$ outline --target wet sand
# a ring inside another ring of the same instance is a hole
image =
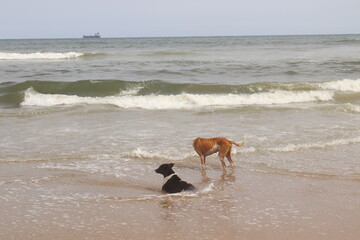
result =
[[[360,234],[360,204],[359,179],[341,179],[329,176],[303,176],[266,172],[262,172],[260,166],[256,169],[238,165],[235,169],[228,168],[224,173],[215,161],[206,169],[206,177],[202,176],[199,168],[187,168],[180,166],[176,169],[179,175],[199,188],[199,193],[166,195],[159,191],[162,179],[154,173],[142,183],[128,182],[120,182],[116,177],[96,175],[68,170],[51,170],[41,167],[42,162],[24,163],[1,163],[0,207],[2,219],[0,223],[0,239],[38,239],[132,239],[136,240],[145,239],[357,239]]]

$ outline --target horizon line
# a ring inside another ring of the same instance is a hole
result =
[[[360,35],[360,33],[321,33],[311,34],[313,33],[308,34],[304,33],[306,34],[264,34],[242,35],[198,35],[170,36],[138,36],[106,37],[96,38],[96,40],[103,39],[130,39],[151,38],[201,38],[222,37],[275,37],[280,36],[284,37],[289,36],[325,36],[346,35]],[[68,39],[84,39],[82,36],[80,37],[64,37],[32,38],[0,38],[0,40],[47,40]],[[88,40],[95,40],[93,39],[85,39]]]

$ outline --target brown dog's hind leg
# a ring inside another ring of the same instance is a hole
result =
[[[233,162],[230,155],[230,161],[228,156],[230,152],[231,155],[231,147],[232,147],[231,143],[224,143],[221,147],[219,151],[219,157],[223,167],[224,169],[226,166],[224,159],[225,155],[229,161],[232,166],[233,164]]]
[[[220,150],[219,154],[218,155],[219,158],[221,162],[223,168],[226,168],[226,165],[224,160],[225,154]]]
[[[235,164],[231,157],[231,147],[230,149],[226,155],[226,157],[230,163],[233,168],[235,166]]]

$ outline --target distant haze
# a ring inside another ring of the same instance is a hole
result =
[[[86,34],[93,34],[98,31],[104,37],[151,37],[174,36],[222,36],[245,35],[285,35],[308,34],[345,34],[360,33],[360,0],[303,0],[299,1],[279,0],[254,0],[250,1],[236,0],[183,0],[179,1],[169,0],[82,0],[31,0],[2,0],[0,11],[0,39],[19,38],[76,38]]]

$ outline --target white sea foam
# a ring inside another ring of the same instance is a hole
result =
[[[341,107],[343,111],[353,113],[360,113],[360,107],[359,105],[351,104],[352,103],[348,103],[346,104],[345,104],[342,106]]]
[[[84,55],[84,53],[72,52],[59,53],[49,52],[45,52],[25,53],[12,53],[0,52],[0,60],[19,60],[44,59],[44,60],[49,59],[63,59],[76,58]]]
[[[122,96],[133,96],[138,94],[138,92],[144,87],[138,86],[136,87],[134,87],[127,90],[124,90],[120,91],[119,95]]]
[[[291,152],[298,151],[303,149],[322,148],[340,145],[346,145],[351,144],[360,143],[360,137],[354,137],[356,138],[340,139],[336,139],[331,141],[323,142],[306,143],[300,144],[290,144],[274,148],[270,148],[268,149],[269,151],[280,152]]]
[[[160,109],[198,109],[210,107],[214,108],[219,108],[234,107],[246,105],[260,105],[283,104],[307,102],[329,101],[333,99],[334,93],[331,91],[303,91],[299,92],[291,91],[276,91],[264,93],[248,94],[192,94],[186,93],[175,95],[146,95],[142,96],[126,95],[118,96],[96,97],[82,97],[74,95],[50,94],[43,94],[36,92],[31,88],[26,91],[24,100],[20,105],[27,106],[48,106],[65,105],[88,104],[107,104],[116,106],[127,109],[133,109],[135,108],[153,110]]]
[[[233,148],[232,151],[233,154],[248,154],[253,153],[257,151],[257,149],[253,147],[248,147],[244,146],[246,147],[237,148]]]
[[[124,158],[130,158],[149,159],[162,160],[177,161],[181,161],[185,159],[197,159],[198,157],[197,153],[193,150],[189,151],[185,151],[173,150],[166,149],[166,151],[156,150],[152,150],[150,151],[139,148],[130,151],[124,152],[122,152],[119,156],[119,157]],[[233,148],[232,151],[233,154],[247,154],[256,152],[256,149],[254,147],[242,148],[244,147],[240,148]]]
[[[152,159],[159,159],[176,161],[196,156],[195,152],[191,154],[186,153],[182,153],[179,151],[169,151],[168,149],[165,151],[150,151],[144,150],[140,148],[138,148],[131,151],[121,153],[121,157],[126,158],[131,158]]]
[[[215,189],[215,184],[213,183],[211,183],[205,187],[199,191],[201,192],[199,193],[205,194],[211,192]]]
[[[347,79],[343,79],[345,80],[333,81],[321,83],[318,84],[319,88],[326,90],[331,90],[347,92],[360,92],[360,79],[355,80]]]
[[[134,169],[125,162],[127,161],[122,161],[107,159],[98,159],[100,160],[88,161],[80,161],[73,163],[57,163],[51,162],[42,164],[39,168],[68,170],[84,172],[94,174],[105,175],[110,176],[114,176],[118,178],[127,178],[128,180],[133,179],[137,179],[141,178],[141,173],[145,171],[148,166],[136,167],[139,173],[138,175],[134,174],[130,174]]]

